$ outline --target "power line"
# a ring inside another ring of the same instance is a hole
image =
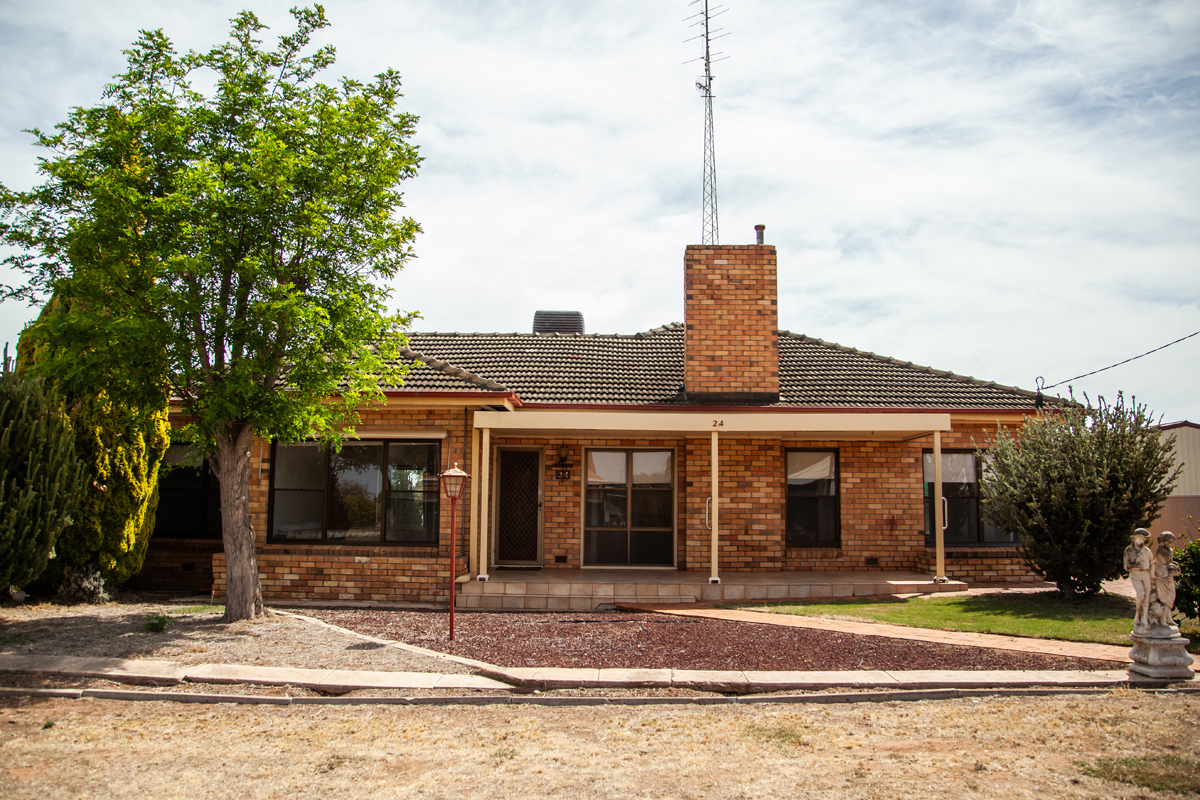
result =
[[[1049,386],[1043,386],[1044,379],[1040,375],[1037,379],[1037,388],[1039,393],[1076,380],[1106,371],[1144,357],[1191,338],[1200,335],[1200,330],[1136,356],[1124,360],[1108,366],[1064,380]]]

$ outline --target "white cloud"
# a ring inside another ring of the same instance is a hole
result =
[[[729,0],[721,49],[733,57],[717,64],[716,137],[722,241],[749,242],[760,221],[780,252],[781,326],[869,350],[1028,388],[1039,374],[1050,383],[1124,359],[1200,328],[1200,6],[1190,2],[905,2],[826,0],[801,4]],[[427,161],[406,190],[407,212],[424,225],[415,260],[396,282],[398,307],[422,310],[424,330],[526,330],[539,307],[583,310],[589,330],[631,332],[682,318],[682,248],[698,239],[702,116],[685,24],[687,3],[420,2],[329,2],[332,28],[323,35],[340,50],[336,70],[364,79],[390,65],[405,76],[405,109],[421,115],[417,138]],[[20,128],[51,126],[73,105],[94,103],[139,28],[164,27],[182,49],[206,47],[221,38],[238,3],[60,2],[0,5],[0,108],[0,180],[12,187],[32,184],[34,151]],[[1127,390],[1173,418],[1200,419],[1199,338],[1079,383],[1092,394]],[[286,31],[288,2],[259,3],[253,9],[278,32]],[[11,339],[28,314],[8,304],[0,312],[0,337]]]

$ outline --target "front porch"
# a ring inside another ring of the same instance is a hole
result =
[[[937,582],[932,575],[910,572],[859,571],[849,572],[778,571],[774,572],[725,572],[717,584],[710,583],[707,573],[675,570],[584,569],[494,570],[487,581],[460,580],[455,605],[461,609],[493,609],[561,611],[591,611],[603,604],[628,603],[680,603],[851,597],[965,591],[968,585],[960,581]]]

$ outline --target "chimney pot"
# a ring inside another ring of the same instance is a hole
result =
[[[764,244],[764,238],[765,224],[758,224],[754,226],[756,233],[756,244],[760,245]]]

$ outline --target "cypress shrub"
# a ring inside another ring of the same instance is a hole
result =
[[[61,532],[56,547],[56,558],[43,579],[67,602],[102,602],[115,589],[141,570],[154,526],[158,497],[158,469],[169,445],[169,426],[166,409],[148,411],[114,401],[102,388],[87,392],[77,389],[67,392],[66,405],[74,435],[74,450],[83,467],[83,482],[72,522]],[[73,301],[56,295],[46,306],[36,322],[21,335],[18,366],[29,372],[69,373],[61,363],[51,363],[63,353],[46,344],[47,333],[71,314]]]
[[[39,378],[19,374],[12,369],[6,346],[0,373],[0,591],[12,586],[24,587],[42,573],[61,533],[70,522],[83,475],[82,466],[75,454],[73,432],[60,397]]]

